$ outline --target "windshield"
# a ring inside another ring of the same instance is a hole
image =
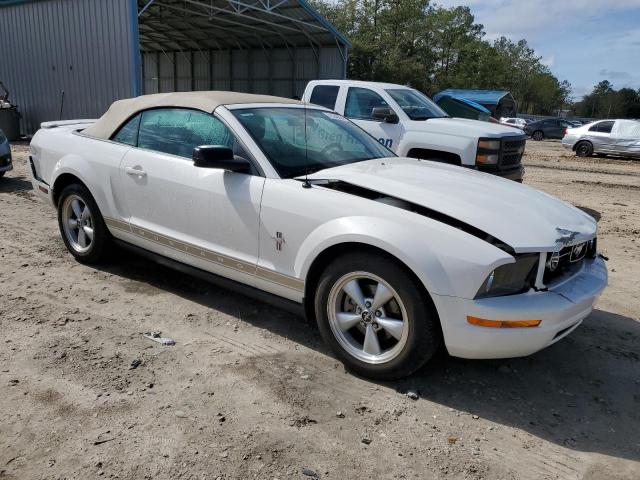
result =
[[[437,105],[427,97],[418,91],[410,89],[387,89],[386,91],[412,120],[424,120],[432,118],[440,118],[449,116]]]
[[[232,112],[254,139],[282,178],[291,178],[324,169],[371,159],[396,156],[357,126],[338,114],[313,109],[272,107],[231,110]],[[306,130],[305,127],[305,109],[306,111]]]

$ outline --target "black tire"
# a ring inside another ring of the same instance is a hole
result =
[[[100,211],[93,197],[89,191],[84,185],[78,184],[72,184],[65,187],[61,193],[58,202],[58,222],[61,235],[66,247],[69,251],[79,262],[87,264],[96,264],[105,261],[112,249],[112,238],[105,224]],[[91,216],[93,233],[93,237],[87,251],[81,252],[76,250],[72,245],[63,226],[63,207],[67,198],[73,195],[79,197],[89,209]]]
[[[575,152],[576,150],[576,155],[580,157],[588,157],[592,155],[593,153],[593,145],[588,141],[581,141],[576,145]]]
[[[438,352],[442,343],[442,335],[437,312],[429,295],[399,263],[384,255],[372,253],[351,253],[339,257],[327,266],[320,279],[314,299],[315,314],[322,337],[348,369],[364,377],[379,380],[391,380],[407,376],[420,368]],[[339,283],[341,278],[354,272],[367,272],[382,279],[397,292],[406,310],[408,334],[406,342],[397,355],[384,363],[372,364],[357,358],[348,352],[339,342],[331,327],[329,316],[329,298],[333,287]]]
[[[544,139],[544,134],[542,131],[538,130],[533,132],[532,137],[533,140],[540,141]]]
[[[0,171],[0,178],[1,178],[5,175],[6,171],[2,171],[1,173]]]

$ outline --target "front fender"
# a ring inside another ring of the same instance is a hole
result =
[[[413,271],[429,292],[440,295],[451,295],[466,298],[473,298],[481,284],[490,272],[498,266],[513,261],[513,257],[485,242],[452,227],[433,221],[407,223],[378,217],[356,216],[335,219],[320,225],[305,239],[297,253],[294,268],[301,278],[306,278],[313,261],[325,250],[336,245],[346,243],[361,243],[382,249],[397,258]]]

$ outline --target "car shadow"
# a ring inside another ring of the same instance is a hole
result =
[[[0,193],[11,193],[22,192],[32,190],[32,186],[31,182],[27,180],[25,176],[9,176],[12,172],[8,172],[4,177],[0,178]]]
[[[403,393],[412,390],[424,399],[504,425],[523,430],[540,438],[577,451],[598,453],[640,461],[640,351],[640,322],[636,319],[596,309],[574,333],[556,344],[529,357],[499,360],[463,360],[441,354],[412,376],[399,381],[378,383]],[[220,288],[188,275],[167,268],[124,251],[118,262],[100,268],[105,271],[126,278],[146,283],[199,304],[242,319],[253,325],[329,356],[330,352],[321,339],[315,323],[279,309]]]

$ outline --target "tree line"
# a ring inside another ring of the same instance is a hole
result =
[[[487,40],[483,25],[476,22],[468,7],[462,6],[447,8],[432,3],[428,0],[331,0],[314,0],[314,6],[343,33],[349,38],[353,46],[349,53],[348,77],[362,80],[385,81],[409,85],[431,96],[446,88],[498,89],[511,91],[518,104],[518,112],[552,115],[572,101],[572,89],[569,81],[557,79],[524,39],[515,42],[503,36],[492,41]]]
[[[581,101],[575,103],[574,108],[576,115],[580,117],[597,118],[631,118],[640,119],[640,89],[636,90],[629,88],[622,88],[616,91],[608,80],[603,80],[596,85],[590,94],[585,95]]]

